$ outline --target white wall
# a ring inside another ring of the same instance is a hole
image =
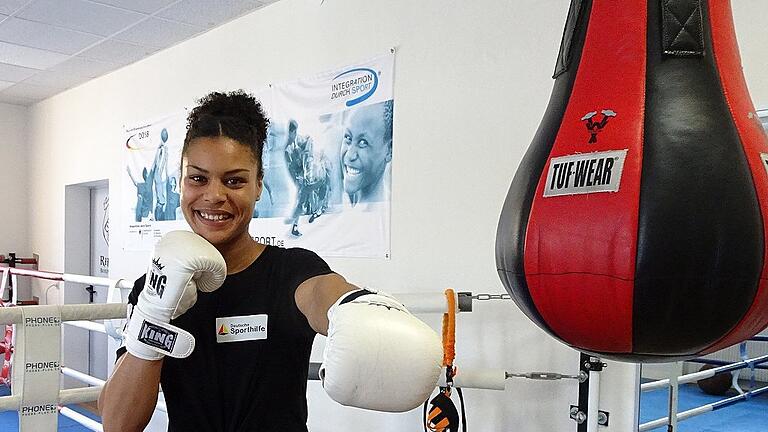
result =
[[[7,255],[11,252],[17,253],[17,257],[31,257],[30,243],[28,239],[28,202],[27,198],[29,182],[28,169],[28,107],[0,103],[0,187],[2,191],[0,195],[0,203],[3,209],[3,217],[0,226],[0,255]],[[31,300],[30,287],[30,281],[25,278],[18,278],[17,294],[20,300]],[[3,292],[3,297],[9,296]]]
[[[115,203],[123,192],[118,178],[122,174],[121,125],[153,118],[192,104],[194,99],[213,89],[255,88],[375,56],[396,46],[396,75],[395,158],[393,166],[392,260],[332,259],[329,264],[351,281],[395,292],[439,291],[449,286],[461,291],[503,293],[495,268],[494,246],[497,221],[511,178],[542,116],[552,85],[551,77],[569,1],[565,0],[389,0],[285,0],[140,62],[38,104],[31,110],[30,237],[33,250],[40,253],[43,268],[60,271],[64,263],[64,185],[108,178]],[[579,354],[556,342],[530,323],[512,303],[477,303],[475,312],[458,317],[457,364],[461,367],[497,367],[515,371],[548,370],[575,374]],[[466,392],[471,429],[476,432],[494,432],[514,429],[529,432],[573,431],[576,425],[568,419],[568,407],[577,397],[576,382],[537,382],[523,380],[510,382],[505,393],[471,390]],[[310,428],[315,432],[356,430],[365,423],[366,429],[388,431],[418,430],[420,411],[399,415],[376,414],[334,405],[313,382],[310,386]],[[763,16],[759,0],[739,0],[735,5],[747,77],[756,102],[768,105],[768,83],[761,77],[765,70],[766,35],[756,17]],[[612,364],[603,376],[601,409],[611,411],[611,431],[629,431],[634,417],[636,374],[633,366]],[[112,211],[111,277],[134,277],[143,270],[146,255],[121,251],[120,214]],[[438,330],[439,317],[424,317]],[[319,360],[320,340],[312,360]]]
[[[31,252],[28,237],[27,206],[28,202],[27,198],[29,181],[28,166],[28,145],[27,134],[28,108],[20,106],[0,103],[0,188],[2,188],[2,199],[3,217],[0,226],[0,254],[5,255],[10,252],[17,252],[18,257],[29,257]]]

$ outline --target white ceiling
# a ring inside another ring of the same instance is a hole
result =
[[[278,0],[0,0],[0,102],[21,105],[29,105],[153,54]]]

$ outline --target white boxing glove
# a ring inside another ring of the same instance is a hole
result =
[[[125,332],[125,343],[127,351],[137,357],[147,360],[158,360],[167,355],[179,358],[187,357],[194,349],[194,337],[186,331],[170,324],[170,320],[177,318],[193,306],[197,299],[197,291],[210,292],[220,288],[226,277],[226,262],[217,249],[206,240],[194,233],[187,231],[172,231],[163,236],[155,246],[147,273],[145,284],[129,317]]]
[[[404,412],[418,407],[428,398],[437,385],[443,356],[441,339],[434,330],[408,312],[405,307],[393,298],[363,290],[344,294],[328,311],[329,327],[322,363],[319,373],[324,389],[331,398],[343,405],[388,412]]]

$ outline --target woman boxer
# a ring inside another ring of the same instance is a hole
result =
[[[261,157],[268,122],[259,103],[243,91],[209,94],[190,112],[181,160],[181,209],[193,232],[171,232],[157,243],[146,275],[137,280],[128,302],[133,305],[125,332],[125,347],[119,350],[117,364],[99,399],[105,431],[143,431],[154,410],[158,393],[158,384],[162,384],[168,411],[169,431],[307,431],[306,386],[310,351],[315,333],[328,335],[321,374],[325,391],[342,404],[385,411],[404,411],[416,407],[427,398],[435,386],[441,363],[440,341],[435,332],[408,313],[402,305],[388,297],[358,289],[336,273],[317,255],[305,249],[284,249],[257,243],[248,233],[248,225],[263,188]]]

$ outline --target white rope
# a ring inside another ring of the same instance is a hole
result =
[[[124,317],[126,314],[126,304],[114,303],[112,304],[72,304],[56,305],[60,308],[62,321],[91,320],[98,320]],[[7,324],[22,324],[22,310],[26,308],[36,308],[41,306],[19,306],[13,307],[0,308],[0,325]]]
[[[103,426],[98,422],[90,418],[71,409],[66,407],[62,407],[59,412],[63,415],[73,420],[92,431],[103,432]]]
[[[61,366],[61,372],[62,374],[76,379],[82,382],[96,386],[103,386],[105,383],[105,381],[100,379],[76,370],[66,367]]]
[[[86,330],[93,331],[101,333],[106,333],[105,324],[96,323],[91,321],[85,321],[79,320],[77,321],[67,321],[63,323],[75,327],[81,328]]]
[[[62,389],[59,393],[59,404],[64,405],[76,403],[92,402],[97,400],[101,391],[102,387],[98,386],[99,387],[90,387],[71,389]],[[0,411],[4,411],[19,410],[21,402],[21,395],[13,395],[0,397]]]
[[[710,369],[708,369],[680,376],[678,379],[678,384],[685,384],[712,377],[718,373],[742,369],[749,367],[753,364],[763,363],[768,361],[768,355],[767,355],[757,357]],[[642,392],[650,391],[670,386],[670,379],[663,379],[642,384],[641,387]]]
[[[7,268],[7,272],[14,276],[22,276],[33,277],[50,280],[62,281],[100,286],[109,286],[116,284],[118,288],[129,289],[133,287],[133,284],[125,280],[114,280],[105,278],[83,275],[44,271],[23,269],[22,268]]]
[[[58,326],[65,324],[103,333],[119,335],[119,327],[126,314],[126,306],[123,292],[133,287],[133,283],[121,279],[117,280],[88,276],[12,268],[2,268],[2,286],[0,290],[4,291],[9,281],[14,282],[17,276],[37,278],[54,281],[54,287],[64,282],[101,286],[108,286],[110,302],[103,304],[71,304],[36,306],[23,306],[7,308],[0,308],[0,324],[18,324],[22,332],[28,325],[37,328],[48,325]],[[67,367],[60,367],[61,374],[77,379],[93,386],[73,389],[58,389],[58,398],[51,398],[49,404],[64,405],[97,401],[105,381]],[[67,407],[59,407],[59,413],[94,431],[103,431],[102,424]],[[15,392],[10,396],[0,397],[0,411],[27,409],[28,402],[22,402],[22,395]],[[39,308],[52,308],[57,312],[47,316],[32,311],[43,311]],[[93,320],[105,320],[114,327],[109,333],[104,324],[91,322]],[[18,382],[19,389],[24,388],[23,367]],[[167,411],[164,401],[158,401],[157,410]],[[18,352],[24,352],[24,346],[17,346]],[[40,343],[47,343],[41,339]],[[19,290],[14,290],[15,295]]]

